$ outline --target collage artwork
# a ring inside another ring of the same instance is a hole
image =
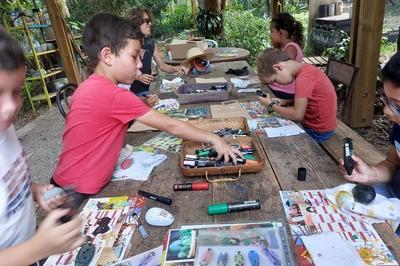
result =
[[[95,253],[90,265],[103,265],[101,266],[111,265],[119,261],[124,257],[129,245],[131,237],[137,225],[132,217],[135,212],[138,217],[145,204],[145,198],[138,196],[126,196],[122,197],[98,198],[90,198],[82,211],[84,224],[81,230],[87,237],[88,241],[96,247]],[[75,259],[80,248],[63,254],[50,256],[47,260],[44,265],[57,265],[61,266],[68,265],[77,265]]]
[[[174,229],[170,230],[168,236],[165,240],[164,251],[164,266],[183,266],[222,265],[292,265],[292,263],[285,230],[283,224],[276,222],[263,222],[261,223],[218,225],[213,225],[185,226],[180,229]]]
[[[302,236],[307,236],[322,233],[329,233],[334,232],[338,234],[341,239],[353,245],[363,261],[367,265],[398,265],[396,260],[371,224],[371,220],[365,216],[361,219],[359,219],[343,212],[335,205],[326,199],[323,190],[311,190],[307,191],[280,191],[281,198],[288,221],[295,243],[295,249],[301,266],[314,265],[301,239]]]
[[[265,134],[269,137],[291,136],[300,134],[304,132],[299,126],[292,121],[279,117],[275,113],[269,114],[266,107],[259,102],[245,102],[240,104],[242,108],[244,108],[252,119],[252,121],[249,121],[249,125],[257,134]],[[250,126],[250,125],[254,125],[254,127]]]

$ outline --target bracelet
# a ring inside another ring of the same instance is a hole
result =
[[[375,183],[378,183],[380,179],[378,171],[378,169],[374,166],[373,168],[375,172]]]

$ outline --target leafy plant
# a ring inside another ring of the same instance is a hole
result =
[[[295,14],[308,11],[308,1],[306,0],[287,0],[289,1],[285,2],[284,8],[283,8],[285,12],[287,12],[291,14]]]
[[[350,38],[347,33],[343,31],[337,31],[337,33],[341,35],[341,41],[337,43],[334,47],[329,48],[328,47],[324,53],[324,55],[331,56],[339,60],[343,60],[346,61],[350,58],[349,57]]]
[[[269,19],[262,18],[253,14],[251,11],[241,10],[233,10],[230,7],[224,11],[224,33],[218,41],[220,46],[231,47],[237,47],[246,49],[250,51],[251,56],[249,60],[250,64],[254,64],[257,55],[270,44],[269,35]]]
[[[222,13],[199,9],[199,12],[197,13],[196,20],[196,25],[199,32],[203,34],[206,38],[209,38],[214,37],[222,32],[223,21],[222,20]]]
[[[156,19],[152,32],[154,37],[158,39],[164,39],[172,36],[185,30],[193,28],[194,26],[191,14],[191,7],[186,3],[180,3],[174,4],[172,3],[166,7]]]
[[[70,18],[67,19],[69,25],[71,29],[74,33],[80,33],[83,29],[85,25],[85,24],[79,21],[76,21]]]

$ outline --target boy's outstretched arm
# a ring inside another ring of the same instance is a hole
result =
[[[170,134],[178,136],[184,139],[189,140],[197,141],[212,144],[218,153],[218,159],[224,157],[225,161],[228,161],[230,156],[236,164],[236,155],[242,157],[242,154],[237,150],[230,147],[223,139],[216,135],[195,127],[188,123],[175,119],[169,117],[154,110],[150,110],[150,111],[136,119],[137,120],[144,124],[158,129],[166,132]]]
[[[1,250],[0,251],[0,265],[29,265],[49,256],[55,254],[63,253],[75,249],[84,243],[85,239],[80,233],[81,223],[81,219],[77,216],[69,222],[64,224],[59,224],[59,219],[68,213],[69,209],[58,209],[53,211],[44,219],[35,235],[30,239],[25,242],[15,246]]]

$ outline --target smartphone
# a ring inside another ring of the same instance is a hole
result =
[[[66,199],[62,205],[59,208],[70,209],[70,212],[66,215],[62,217],[61,216],[60,222],[65,223],[69,222],[78,211],[81,204],[84,199],[81,194],[77,193],[72,187],[65,187],[64,190],[66,194]]]
[[[257,90],[256,93],[258,96],[266,98],[267,96],[268,95],[261,90]]]

